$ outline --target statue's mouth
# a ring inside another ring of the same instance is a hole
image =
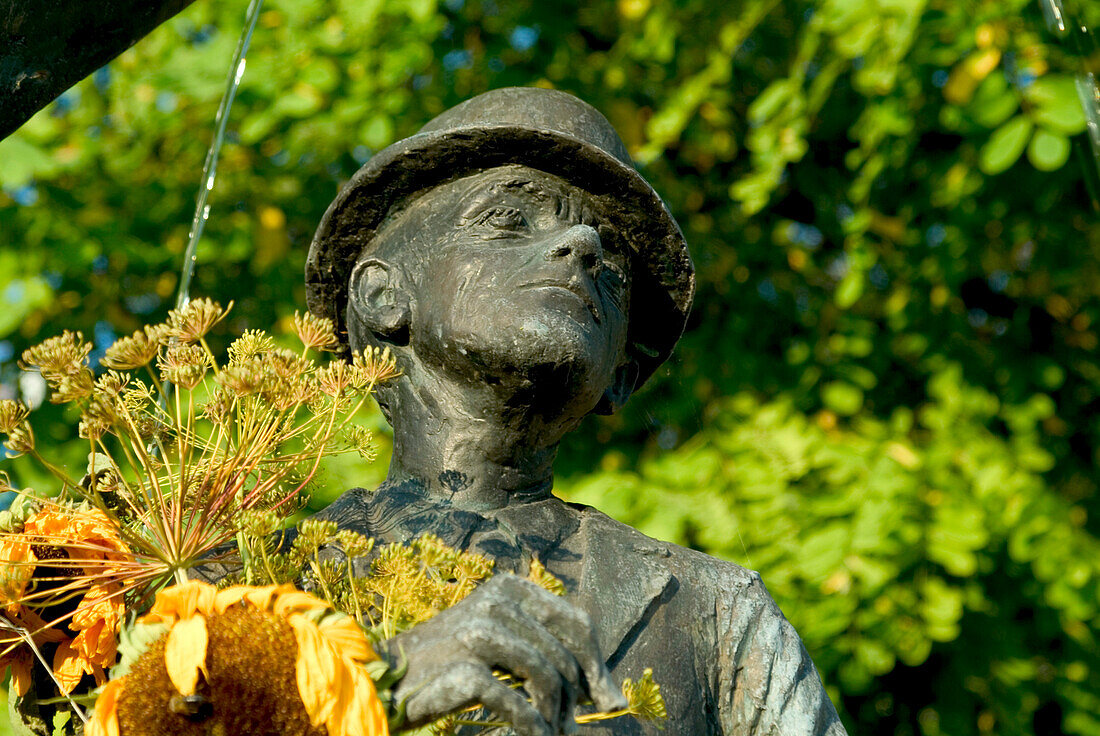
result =
[[[520,288],[529,288],[552,292],[560,292],[580,301],[588,310],[597,324],[601,323],[602,315],[596,299],[590,287],[573,279],[567,281],[549,278],[526,283]]]

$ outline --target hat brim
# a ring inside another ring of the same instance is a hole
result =
[[[422,191],[485,170],[517,163],[561,177],[589,192],[634,253],[629,336],[639,367],[639,387],[668,356],[683,331],[694,293],[694,271],[683,234],[661,198],[633,167],[581,139],[563,133],[509,124],[471,127],[419,133],[385,148],[361,167],[328,208],[314,237],[306,263],[307,306],[315,314],[332,319],[342,340],[346,340],[345,316],[349,275],[357,260],[369,250],[375,234],[393,206]]]

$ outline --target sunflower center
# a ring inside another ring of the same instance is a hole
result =
[[[56,564],[36,565],[32,574],[33,590],[37,593],[43,593],[60,589],[83,575],[83,570],[77,567],[60,566]],[[33,605],[45,621],[66,620],[75,612],[81,601],[82,595],[60,593],[56,596],[47,596],[39,599],[39,603]],[[39,561],[54,560],[68,560],[72,558],[64,548],[49,544],[32,544],[31,549]]]
[[[162,637],[133,665],[119,698],[117,712],[121,736],[184,736],[214,734],[221,736],[326,736],[325,728],[312,728],[298,691],[296,677],[297,644],[292,628],[282,618],[244,606],[234,606],[224,613],[207,619],[209,641],[205,664],[209,677],[202,676],[195,695],[185,697],[176,691],[169,678],[165,664],[166,637]]]
[[[48,560],[67,560],[72,559],[66,550],[56,545],[46,544],[33,544],[31,547],[37,559],[41,561]],[[60,578],[70,579],[82,575],[82,569],[75,567],[60,567],[52,565],[44,565],[36,567],[35,573],[37,577],[41,568],[43,577]],[[48,581],[52,582],[65,582],[63,581]]]

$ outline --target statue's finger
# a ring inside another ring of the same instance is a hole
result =
[[[566,647],[538,621],[522,611],[517,602],[510,600],[492,600],[485,606],[486,615],[532,645],[550,661],[568,684],[577,689],[582,686],[580,668],[576,659]]]
[[[562,704],[560,720],[562,733],[571,736],[578,733],[579,729],[579,725],[575,720],[575,716],[579,693],[579,688],[569,683],[564,683],[562,697]]]
[[[411,724],[421,724],[455,711],[480,703],[498,717],[509,722],[518,736],[553,736],[550,726],[523,696],[497,680],[485,666],[470,662],[453,665],[444,673],[420,687],[405,701],[407,721]]]
[[[524,681],[524,688],[531,697],[535,708],[551,728],[553,733],[558,733],[562,695],[563,681],[557,669],[537,648],[504,626],[489,620],[478,618],[465,625],[458,635],[461,641],[485,664],[508,672]]]
[[[512,575],[498,575],[490,580],[495,590],[517,601],[522,611],[539,622],[571,651],[581,667],[587,681],[588,692],[597,708],[604,712],[626,708],[626,700],[621,691],[615,684],[599,650],[593,623],[588,615],[561,597],[552,594],[531,582]]]
[[[537,620],[522,612],[516,601],[493,599],[487,602],[485,609],[487,615],[533,645],[552,662],[563,679],[562,686],[561,708],[559,718],[561,731],[568,735],[576,734],[580,727],[575,720],[576,708],[580,693],[583,687],[579,665],[571,652]]]

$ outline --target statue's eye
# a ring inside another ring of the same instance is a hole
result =
[[[617,262],[610,260],[605,260],[603,263],[603,270],[607,272],[610,278],[621,284],[625,285],[626,281],[626,276],[625,271]]]
[[[624,268],[613,259],[604,259],[599,277],[603,285],[603,290],[611,299],[615,306],[622,308],[624,303],[627,286],[627,277]]]
[[[522,212],[516,208],[505,206],[492,206],[481,212],[474,220],[473,224],[508,232],[518,232],[527,228],[527,222]]]

